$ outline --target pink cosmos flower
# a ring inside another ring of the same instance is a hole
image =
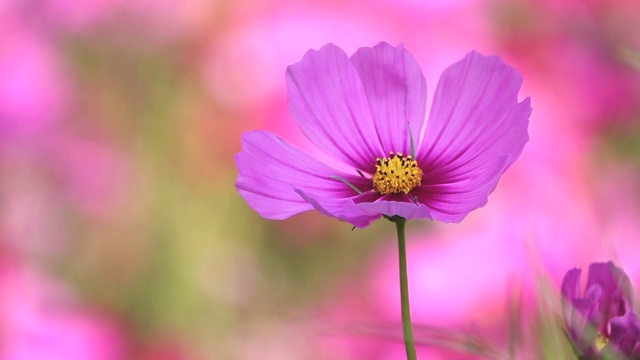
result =
[[[302,131],[318,148],[336,161],[331,166],[303,152],[270,132],[256,131],[245,133],[242,138],[243,149],[235,158],[239,172],[236,187],[252,208],[265,218],[284,219],[298,213],[314,209],[358,227],[365,227],[382,216],[398,216],[408,219],[433,219],[445,222],[459,222],[471,211],[485,205],[500,176],[518,157],[528,139],[527,128],[531,110],[529,97],[518,103],[517,96],[523,80],[517,71],[494,56],[487,57],[473,51],[444,71],[436,90],[429,118],[425,123],[426,84],[420,68],[413,56],[401,46],[395,47],[383,42],[372,48],[361,48],[350,58],[337,46],[329,44],[317,51],[310,50],[300,62],[289,67],[286,73],[290,109]]]

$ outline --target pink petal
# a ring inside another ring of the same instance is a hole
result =
[[[353,207],[354,201],[365,201],[363,202],[375,201],[380,195],[371,191],[366,192],[360,195],[353,196],[348,199],[340,199],[323,197],[320,194],[309,191],[298,190],[296,191],[318,211],[325,215],[333,217],[341,221],[347,222],[359,228],[365,228],[373,222],[381,217],[383,213],[370,212],[366,212],[356,207]]]
[[[586,298],[588,293],[593,288],[598,288],[601,293],[596,299],[599,303],[598,311],[601,315],[605,322],[612,317],[624,315],[624,313],[632,308],[632,294],[633,292],[630,280],[626,273],[610,261],[606,263],[594,263],[590,264],[589,269],[585,294]],[[606,331],[606,323],[602,325]]]
[[[449,67],[443,74],[437,87],[431,112],[426,126],[425,137],[417,156],[418,162],[425,173],[420,197],[433,211],[436,220],[457,222],[461,220],[471,211],[486,204],[488,195],[493,191],[501,174],[516,160],[528,140],[527,127],[531,110],[529,97],[518,104],[517,97],[522,81],[518,72],[495,56],[488,57],[472,51],[461,61]]]
[[[381,197],[377,192],[371,191],[367,191],[360,195],[354,195],[347,199],[330,198],[324,197],[319,194],[315,194],[311,191],[296,190],[306,200],[313,205],[316,210],[328,216],[334,217],[342,221],[348,222],[357,227],[364,228],[384,215],[391,216],[400,216],[408,220],[415,219],[432,219],[429,208],[422,204],[418,204],[407,201],[390,200],[391,196]]]
[[[383,215],[392,216],[399,216],[408,220],[417,219],[427,219],[431,220],[432,216],[428,207],[423,204],[418,203],[389,200],[380,200],[373,202],[361,202],[357,203],[353,201],[347,202],[344,207],[346,211],[353,213],[361,213],[378,218]]]
[[[384,154],[376,132],[363,86],[358,73],[343,51],[331,43],[316,51],[310,49],[299,63],[289,66],[286,73],[290,111],[307,137],[320,149],[340,160],[359,169],[370,173],[374,171],[375,158]]]
[[[239,173],[236,183],[237,190],[252,208],[262,216],[269,219],[284,219],[296,214],[313,209],[313,206],[296,192],[296,188],[307,189],[317,196],[329,199],[340,199],[344,199],[354,195],[355,191],[342,182],[329,177],[334,176],[340,176],[349,180],[353,184],[363,188],[366,184],[363,178],[342,173],[313,158],[270,132],[260,131],[254,131],[243,134],[242,139],[242,151],[236,155],[235,160]]]
[[[566,273],[563,280],[561,288],[562,300],[564,316],[567,321],[573,318],[572,315],[574,311],[573,306],[573,300],[581,297],[580,292],[580,285],[581,269],[574,268]]]
[[[566,273],[563,280],[561,288],[561,292],[564,299],[570,301],[576,298],[580,297],[580,283],[581,269],[574,268]]]
[[[372,48],[361,48],[350,58],[357,71],[364,87],[376,130],[379,135],[385,155],[391,151],[411,154],[409,125],[414,135],[419,135],[425,122],[426,94],[427,89],[425,79],[419,66],[414,58],[403,46],[393,47],[384,41]]]
[[[488,196],[495,188],[500,176],[504,171],[509,160],[508,156],[504,155],[496,158],[475,168],[468,167],[465,172],[456,177],[452,176],[446,177],[429,176],[426,170],[423,179],[423,186],[414,191],[415,195],[420,203],[426,204],[430,209],[434,219],[439,221],[456,223],[462,221],[470,211],[483,207],[488,201]]]

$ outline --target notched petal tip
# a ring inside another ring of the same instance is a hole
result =
[[[285,72],[286,76],[290,76],[289,73],[294,70],[300,63],[312,61],[320,57],[327,56],[328,54],[332,54],[332,56],[343,56],[348,57],[344,50],[334,44],[330,42],[324,45],[318,49],[310,49],[306,51],[302,58],[300,62],[292,64],[287,67]]]
[[[409,153],[410,149],[408,128],[410,127],[419,134],[426,120],[425,112],[426,104],[426,82],[419,65],[413,56],[401,45],[394,47],[385,42],[381,42],[372,48],[364,47],[359,49],[350,59],[356,69],[361,80],[365,91],[375,128],[383,148],[383,155],[391,151]]]
[[[425,167],[426,185],[431,195],[423,197],[428,205],[429,196],[441,211],[433,214],[440,220],[458,222],[469,212],[486,204],[488,195],[494,190],[501,175],[516,161],[529,138],[528,132],[529,116],[531,112],[530,98],[518,103],[518,95],[522,82],[522,77],[514,68],[506,64],[498,56],[488,56],[472,51],[460,61],[452,65],[443,72],[437,87],[424,139],[418,150],[417,161]]]
[[[337,159],[355,168],[370,169],[372,165],[371,160],[380,155],[382,148],[373,122],[362,82],[355,68],[343,50],[331,43],[318,50],[308,51],[301,61],[288,67],[286,74],[290,111],[303,132],[318,148]]]

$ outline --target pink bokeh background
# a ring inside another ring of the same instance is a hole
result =
[[[394,226],[382,220],[362,231],[311,211],[277,223],[259,218],[236,193],[233,155],[240,150],[240,134],[251,129],[268,129],[326,161],[302,134],[288,111],[284,73],[287,66],[300,60],[306,51],[332,42],[348,52],[383,41],[404,45],[417,59],[427,80],[429,105],[441,71],[471,50],[500,56],[524,75],[521,97],[531,96],[530,140],[518,161],[505,173],[486,206],[473,212],[461,224],[410,223],[407,235],[411,302],[421,359],[470,359],[515,354],[518,359],[565,358],[571,349],[562,336],[558,289],[566,270],[612,259],[628,273],[636,288],[640,288],[640,79],[640,5],[634,1],[375,0],[323,1],[124,1],[0,0],[0,360],[53,359],[332,359],[403,359]],[[485,341],[478,351],[460,347],[461,336]]]

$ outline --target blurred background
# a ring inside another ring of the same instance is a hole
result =
[[[640,287],[640,22],[640,2],[629,0],[456,0],[452,1],[386,0],[313,1],[273,0],[214,1],[209,0],[0,0],[0,360],[67,359],[129,360],[236,359],[402,359],[395,227],[383,220],[362,231],[312,211],[281,222],[260,219],[234,190],[236,171],[232,156],[240,151],[240,134],[251,129],[268,129],[312,152],[288,111],[284,74],[286,67],[300,60],[307,50],[332,42],[348,52],[383,41],[406,46],[423,68],[431,98],[441,71],[471,50],[498,55],[524,75],[521,97],[531,96],[530,140],[519,160],[506,172],[486,207],[476,210],[458,225],[411,221],[407,234],[411,301],[420,356],[428,359],[512,358],[517,359],[564,358],[572,351],[562,335],[558,290],[566,270],[612,259]]]

